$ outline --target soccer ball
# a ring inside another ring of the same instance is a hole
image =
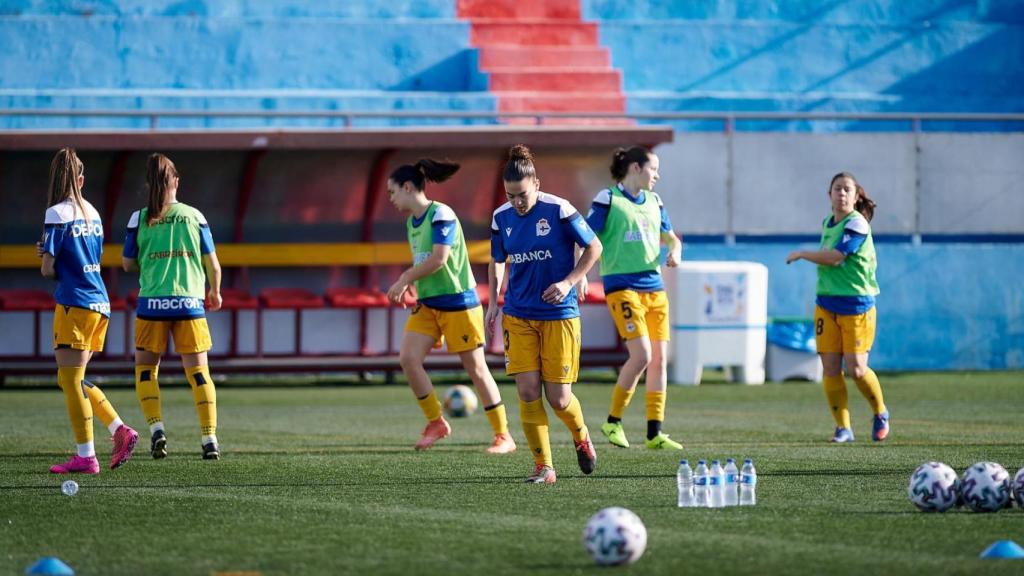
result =
[[[596,563],[604,566],[630,564],[639,559],[645,551],[647,540],[647,531],[639,517],[630,510],[619,507],[609,507],[601,510],[591,517],[587,523],[583,533],[583,544]]]
[[[478,406],[478,400],[474,392],[468,387],[464,385],[454,385],[447,389],[444,397],[443,406],[443,410],[447,416],[455,418],[467,417],[474,413]]]
[[[1021,468],[1016,474],[1011,485],[1011,491],[1014,499],[1018,507],[1024,508],[1024,468]]]
[[[976,512],[995,512],[1006,506],[1010,497],[1010,488],[1009,475],[1001,465],[991,462],[980,462],[973,465],[964,472],[961,483],[961,491],[964,504]]]
[[[960,489],[960,480],[954,470],[944,463],[931,461],[920,465],[911,476],[908,488],[908,495],[911,502],[919,509],[926,512],[943,512],[954,506],[958,500]]]

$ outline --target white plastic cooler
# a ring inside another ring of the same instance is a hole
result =
[[[749,384],[763,384],[765,380],[766,331],[767,317],[767,268],[762,264],[750,262],[694,262],[683,262],[677,269],[667,268],[671,297],[671,361],[669,379],[678,384],[699,384],[704,365],[728,367],[732,380]]]

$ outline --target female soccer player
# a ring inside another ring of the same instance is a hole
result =
[[[216,432],[216,391],[209,371],[207,353],[212,344],[204,308],[214,312],[221,307],[221,271],[207,220],[198,210],[177,200],[179,178],[174,164],[163,154],[153,154],[147,159],[146,182],[148,190],[148,206],[131,215],[123,251],[123,266],[126,271],[140,272],[140,286],[135,325],[136,392],[151,433],[151,453],[155,460],[167,456],[167,440],[161,414],[158,372],[161,356],[166,350],[169,333],[173,338],[175,349],[181,356],[187,379],[192,389],[201,429],[202,459],[219,459],[220,455]]]
[[[667,389],[666,364],[669,336],[669,305],[659,267],[660,248],[663,241],[668,249],[666,264],[670,267],[679,266],[682,244],[674,233],[660,197],[652,191],[659,178],[659,158],[646,148],[635,146],[628,149],[620,148],[614,153],[610,169],[616,185],[599,193],[593,203],[586,221],[598,235],[603,245],[600,268],[609,309],[620,337],[625,340],[629,357],[620,372],[613,390],[609,415],[600,430],[613,445],[625,448],[629,446],[621,421],[624,410],[629,403],[642,373],[646,370],[646,412],[647,422],[646,447],[650,449],[682,449],[681,445],[661,430],[664,421]]]
[[[852,442],[854,438],[850,422],[847,391],[842,366],[845,359],[847,370],[874,411],[872,440],[883,441],[889,433],[889,417],[878,378],[868,366],[868,357],[874,340],[876,319],[875,300],[879,290],[875,275],[877,262],[869,223],[873,216],[876,205],[868,196],[852,174],[842,172],[832,178],[828,192],[833,213],[823,221],[820,251],[794,251],[787,256],[786,264],[802,259],[816,264],[818,273],[815,324],[817,350],[821,358],[824,375],[824,390],[837,426],[832,441],[838,443]]]
[[[50,471],[57,474],[74,473],[97,474],[100,470],[94,448],[92,419],[94,412],[108,428],[114,444],[110,468],[115,469],[130,459],[138,438],[137,432],[124,424],[100,388],[84,379],[87,365],[93,353],[103,349],[110,311],[109,298],[100,273],[103,238],[103,228],[99,214],[91,204],[83,198],[84,166],[74,150],[66,148],[59,151],[51,162],[49,177],[48,208],[45,214],[45,233],[39,246],[42,276],[56,280],[54,295],[56,302],[53,325],[55,358],[58,368],[58,383],[64,394],[69,418],[77,446],[77,452],[68,462],[51,466]]]
[[[517,446],[509,433],[505,408],[484,356],[483,316],[460,222],[449,206],[429,199],[424,193],[426,182],[444,182],[459,169],[459,164],[422,159],[412,165],[403,165],[392,172],[387,183],[390,202],[399,210],[410,214],[406,224],[408,241],[413,254],[414,265],[403,272],[388,291],[388,298],[397,304],[401,303],[406,292],[414,285],[419,299],[408,320],[400,351],[400,363],[428,423],[415,447],[418,451],[428,449],[437,441],[450,435],[451,427],[444,418],[432,384],[423,364],[426,356],[443,336],[450,352],[458,354],[483,403],[495,435],[487,452],[497,454],[513,452]]]
[[[541,397],[542,387],[550,405],[572,434],[579,465],[584,474],[590,474],[596,465],[596,454],[580,405],[571,388],[578,375],[581,336],[576,286],[601,255],[601,244],[579,213],[564,199],[542,192],[530,151],[525,145],[512,146],[503,174],[507,202],[494,211],[492,220],[491,251],[492,261],[489,265],[490,299],[486,317],[487,328],[492,335],[498,312],[498,293],[504,279],[506,263],[510,267],[502,321],[507,374],[514,375],[519,395],[522,426],[535,461],[535,469],[525,482],[553,484],[556,480],[550,446],[548,420]],[[581,256],[576,260],[576,246],[583,248]]]

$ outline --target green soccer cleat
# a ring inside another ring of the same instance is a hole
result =
[[[679,443],[670,439],[668,434],[660,433],[658,435],[651,439],[646,440],[646,448],[651,449],[667,449],[682,450],[683,446]]]
[[[601,431],[611,444],[623,448],[629,448],[629,443],[625,435],[621,422],[613,423],[607,422],[601,425]]]

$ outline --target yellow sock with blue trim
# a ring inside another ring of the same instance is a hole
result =
[[[625,409],[629,404],[636,389],[635,385],[631,390],[627,391],[617,384],[613,386],[612,398],[609,411],[609,415],[617,420],[621,420]]]
[[[76,443],[80,445],[91,443],[93,438],[92,420],[93,416],[92,407],[89,400],[84,391],[82,383],[85,373],[85,367],[58,367],[58,384],[64,393],[67,411]]]
[[[154,425],[162,425],[161,404],[161,396],[158,381],[159,365],[137,365],[135,369],[136,379],[136,393],[145,419],[151,430]]]
[[[543,405],[543,399],[539,398],[531,402],[520,401],[521,422],[527,441],[536,464],[549,466],[553,468],[553,462],[550,445],[549,432],[549,421]]]
[[[506,410],[503,402],[498,402],[498,403],[489,407],[485,407],[485,413],[496,435],[497,434],[508,434],[508,424]]]
[[[198,366],[185,369],[187,380],[191,386],[201,429],[201,435],[206,436],[215,436],[217,424],[216,397],[216,391],[208,366]]]
[[[875,414],[880,414],[886,411],[884,400],[879,380],[871,368],[867,368],[864,377],[860,379],[854,379],[855,383],[862,394],[868,401],[872,409]]]
[[[422,411],[428,422],[432,422],[441,418],[441,405],[436,396],[436,392],[432,390],[429,394],[421,398],[417,398],[417,401]]]
[[[571,395],[570,402],[564,410],[554,410],[555,414],[569,430],[575,442],[579,442],[588,437],[589,432],[585,423],[580,403],[573,393]]]
[[[848,396],[845,378],[841,375],[835,376],[824,376],[823,381],[823,388],[833,416],[837,426],[842,428],[851,429],[849,409],[848,408]]]

